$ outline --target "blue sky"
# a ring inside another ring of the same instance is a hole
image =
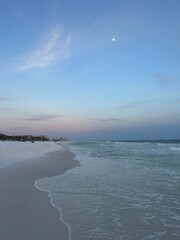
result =
[[[180,0],[61,0],[1,0],[0,9],[0,96],[0,130],[8,134],[44,134],[50,136],[64,135],[72,139],[141,139],[180,138],[180,23]]]

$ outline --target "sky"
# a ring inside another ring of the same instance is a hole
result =
[[[180,0],[30,0],[0,0],[0,115],[0,131],[6,134],[25,134],[46,135],[50,137],[65,136],[71,139],[118,139],[122,140],[147,139],[165,139],[180,138],[180,4]]]

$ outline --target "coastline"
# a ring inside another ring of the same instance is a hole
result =
[[[80,166],[79,162],[74,159],[74,155],[68,149],[59,151],[47,153],[44,157],[26,162],[21,162],[6,168],[0,169],[0,189],[1,193],[0,204],[1,209],[0,220],[0,239],[7,240],[13,239],[14,240],[37,240],[59,240],[59,239],[63,240],[68,239],[68,227],[60,219],[60,212],[56,208],[52,206],[50,199],[47,192],[42,191],[35,187],[35,181],[40,178],[49,177],[62,174],[71,169]]]

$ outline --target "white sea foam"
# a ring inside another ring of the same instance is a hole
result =
[[[8,141],[6,142],[0,142],[0,168],[8,167],[9,166],[18,162],[30,160],[30,159],[42,157],[46,153],[55,151],[62,150],[62,146],[56,143],[52,142],[37,142],[33,143],[27,142],[12,142]]]
[[[48,198],[49,196],[51,204],[54,208],[58,209],[60,215],[60,219],[62,223],[63,223],[67,226],[68,230],[68,240],[72,240],[71,234],[72,234],[71,226],[67,223],[65,221],[62,213],[62,209],[54,204],[52,196],[50,191],[46,190],[44,190],[38,186],[37,181],[39,180],[36,180],[34,186],[39,190],[43,192],[47,192],[48,194]]]
[[[173,151],[180,151],[180,147],[171,147],[169,148]]]

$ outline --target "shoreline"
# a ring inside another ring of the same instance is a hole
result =
[[[14,240],[37,240],[59,240],[59,239],[63,240],[68,239],[69,230],[66,224],[62,221],[59,209],[53,206],[49,193],[37,188],[35,185],[36,180],[43,178],[54,176],[62,174],[71,169],[80,166],[80,163],[74,159],[74,154],[68,150],[61,150],[59,151],[47,153],[44,157],[26,162],[21,162],[6,168],[0,169],[0,189],[1,193],[0,204],[1,209],[0,220],[0,239],[7,240],[13,239]]]

